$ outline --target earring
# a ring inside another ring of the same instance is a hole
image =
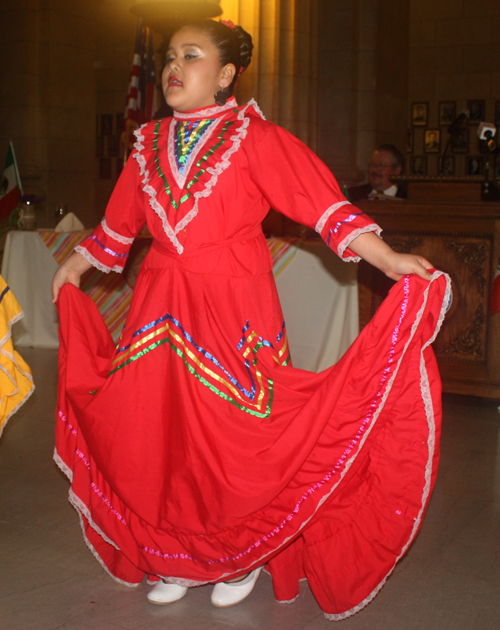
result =
[[[220,106],[221,106],[225,105],[229,96],[228,88],[226,87],[222,88],[214,94],[214,99],[216,104]]]

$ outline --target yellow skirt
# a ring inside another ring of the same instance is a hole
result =
[[[19,354],[14,349],[12,341],[12,326],[24,316],[23,311],[4,279],[0,275],[0,436],[8,420],[21,406],[28,398],[34,390],[34,386],[30,368]]]

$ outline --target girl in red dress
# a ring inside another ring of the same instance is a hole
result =
[[[448,279],[420,256],[394,253],[380,238],[378,225],[344,198],[328,168],[299,140],[265,119],[254,101],[239,107],[232,94],[236,78],[250,63],[251,38],[238,26],[206,20],[183,27],[171,39],[162,85],[174,117],[148,123],[136,132],[137,142],[113,192],[102,223],[55,274],[53,292],[60,314],[60,361],[55,460],[71,481],[70,500],[79,513],[86,542],[105,570],[121,583],[134,587],[146,576],[156,585],[147,598],[157,605],[177,601],[193,586],[214,583],[212,601],[215,606],[231,606],[249,595],[264,564],[271,575],[277,600],[293,601],[304,577],[329,620],[346,618],[371,601],[416,536],[433,487],[437,468],[440,413],[440,381],[430,344],[438,333],[449,292]],[[272,273],[272,261],[260,225],[270,206],[315,229],[345,261],[367,260],[398,282],[372,321],[338,363],[317,375],[292,367],[285,326]],[[132,240],[147,223],[154,242],[141,268],[125,328],[116,347],[92,301],[77,289],[81,275],[93,265],[106,272],[123,270]]]

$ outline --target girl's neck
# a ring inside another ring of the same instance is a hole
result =
[[[173,114],[174,118],[181,120],[189,119],[210,118],[218,115],[228,110],[238,106],[234,96],[230,97],[225,105],[221,106],[214,104],[210,106],[197,109],[185,112],[174,111]]]

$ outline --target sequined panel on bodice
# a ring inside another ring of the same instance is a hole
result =
[[[201,139],[208,130],[213,120],[209,119],[201,119],[192,121],[184,120],[176,122],[174,135],[175,157],[180,174],[184,174],[184,171],[189,162],[189,159],[198,145]]]

